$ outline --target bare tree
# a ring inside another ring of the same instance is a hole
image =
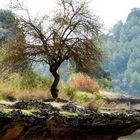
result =
[[[100,64],[102,60],[102,52],[99,46],[98,40],[100,32],[101,25],[97,17],[93,15],[88,11],[88,7],[86,2],[81,2],[74,0],[59,0],[58,4],[59,8],[56,12],[56,15],[50,19],[47,15],[41,17],[43,18],[39,18],[31,19],[28,9],[21,5],[21,3],[17,0],[13,8],[26,12],[27,16],[25,17],[19,17],[18,19],[20,23],[19,25],[24,31],[25,36],[26,40],[26,43],[22,44],[22,41],[18,41],[19,37],[13,41],[12,46],[10,42],[11,47],[6,48],[10,48],[10,52],[7,56],[5,60],[9,63],[13,65],[19,66],[26,61],[30,61],[31,63],[36,62],[44,62],[49,65],[49,69],[54,78],[54,82],[52,84],[51,89],[51,93],[54,99],[58,97],[58,91],[57,86],[60,79],[59,75],[57,71],[60,66],[65,60],[69,60],[75,63],[79,70],[83,72],[90,73],[94,67]]]

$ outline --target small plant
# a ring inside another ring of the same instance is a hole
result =
[[[106,78],[102,78],[98,80],[100,81],[99,82],[102,88],[106,90],[108,90],[112,88],[112,81]]]
[[[0,115],[4,116],[2,117],[10,118],[11,116],[11,111],[7,110],[9,109],[3,109],[5,110],[0,110]]]
[[[100,94],[95,92],[94,94],[95,96],[96,101],[97,100],[101,99],[101,96],[99,95]]]
[[[8,75],[7,75],[5,79],[0,78],[0,98],[5,100],[12,101],[18,100],[35,99],[47,99],[49,97],[50,93],[50,89],[51,81],[50,79],[46,77],[42,77],[35,73],[32,69],[31,67],[23,72],[17,73],[15,72]]]
[[[22,74],[22,79],[20,85],[21,88],[33,88],[37,87],[37,82],[38,76],[33,70],[31,67],[28,67]]]
[[[39,75],[35,72],[33,70],[30,66],[28,69],[27,67],[27,70],[22,73],[21,78],[20,84],[20,88],[27,89],[35,88],[39,88],[43,89],[50,88],[52,83],[52,80],[46,76],[45,78],[45,76],[43,77]]]
[[[86,93],[82,93],[78,96],[78,100],[82,103],[84,100],[84,102],[88,100],[88,94]]]
[[[77,91],[73,100],[74,100],[74,102],[78,103],[76,104],[85,105],[83,104],[92,98],[94,98],[94,95],[90,94],[86,92]]]
[[[47,77],[38,77],[37,81],[36,79],[37,85],[37,87],[40,88],[44,89],[49,88],[51,87],[52,81],[51,79],[46,76]]]
[[[101,99],[95,100],[97,99],[92,99],[94,100],[89,100],[91,101],[87,102],[85,106],[90,109],[97,111],[101,108],[105,106],[107,104],[105,100]]]
[[[67,86],[65,88],[65,92],[67,95],[69,97],[73,99],[75,95],[76,91],[77,90],[73,87]]]

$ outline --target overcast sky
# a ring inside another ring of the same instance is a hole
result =
[[[90,8],[94,14],[96,14],[101,20],[104,23],[105,27],[105,28],[109,28],[113,26],[118,20],[122,20],[125,21],[129,12],[130,12],[133,7],[139,7],[140,9],[140,0],[90,0],[91,4],[90,3]],[[53,9],[53,2],[57,0],[23,0],[21,1],[25,1],[31,13],[34,14],[41,11],[43,12],[47,10],[45,9]],[[7,8],[10,3],[10,0],[0,0],[0,8]]]

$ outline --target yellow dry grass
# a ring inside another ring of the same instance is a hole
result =
[[[8,100],[14,98],[12,99],[19,100],[34,99],[46,99],[50,98],[50,93],[49,89],[41,89],[37,88],[27,89],[21,89],[18,87],[14,86],[11,84],[4,83],[0,83],[0,98],[3,99]]]
[[[124,96],[122,93],[108,92],[110,91],[99,90],[99,95],[104,98],[111,98],[109,99],[118,98]]]

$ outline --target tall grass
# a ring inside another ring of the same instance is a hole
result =
[[[0,80],[0,99],[8,100],[12,101],[17,100],[36,99],[41,99],[43,100],[52,98],[51,96],[50,89],[52,81],[47,77],[42,77],[35,73],[32,69],[28,69],[28,70],[21,74],[19,73],[13,73],[8,76],[8,78]],[[65,85],[60,82],[59,87],[60,91],[59,92],[59,98],[66,100],[75,102],[77,104],[89,107],[90,108],[97,106],[103,106],[98,104],[104,104],[104,102],[100,100],[100,94],[99,96],[97,90],[99,87],[95,83],[93,80],[89,79],[89,77],[83,77],[80,79],[79,77],[77,81],[77,78],[76,78],[70,81],[70,84],[66,85]],[[70,85],[73,83],[77,86],[74,86]],[[97,88],[93,88],[93,87],[97,86]],[[84,82],[82,81],[79,80],[84,80]],[[80,84],[80,88],[79,85],[76,84]],[[91,85],[94,84],[93,86]],[[90,94],[93,93],[95,94]],[[85,87],[86,85],[86,89]]]
[[[52,81],[48,78],[46,77],[42,77],[37,74],[30,69],[27,69],[24,73],[20,74],[21,73],[13,73],[9,75],[8,76],[6,79],[1,79],[0,82],[0,98],[3,99],[7,100],[11,99],[15,100],[32,99],[43,99],[50,98],[50,91],[49,91],[51,84]]]

